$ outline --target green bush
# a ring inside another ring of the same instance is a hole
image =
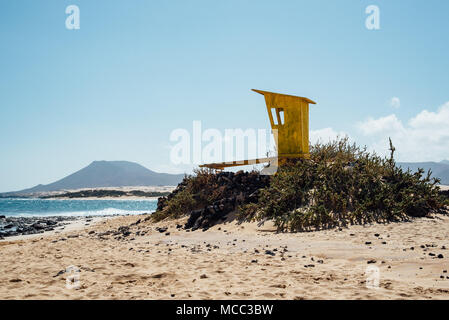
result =
[[[438,194],[438,179],[431,178],[431,171],[426,174],[422,169],[414,173],[397,167],[394,160],[395,149],[390,141],[391,154],[389,158],[383,158],[366,150],[348,142],[347,137],[324,144],[320,143],[311,146],[310,160],[292,160],[280,167],[277,173],[269,179],[262,179],[258,172],[228,174],[224,172],[216,174],[213,170],[203,169],[196,170],[193,175],[186,176],[182,183],[167,198],[161,198],[158,209],[152,216],[157,221],[167,218],[177,218],[187,215],[193,210],[204,208],[219,200],[243,195],[244,200],[239,200],[237,217],[242,220],[264,221],[272,219],[280,230],[303,231],[329,228],[351,224],[361,224],[373,222],[400,221],[443,210],[448,201]],[[248,197],[257,190],[256,202]]]
[[[389,159],[385,159],[349,143],[347,137],[325,144],[317,144],[311,147],[311,159],[291,161],[280,168],[272,178],[269,186],[260,190],[258,206],[242,206],[240,215],[257,220],[273,220],[279,229],[295,231],[328,228],[349,224],[361,224],[371,222],[396,221],[405,220],[414,217],[424,216],[430,212],[442,209],[444,205],[438,194],[437,179],[431,178],[431,172],[424,176],[423,169],[413,174],[396,166],[393,158],[394,148],[390,142],[391,155]]]
[[[195,207],[195,201],[189,189],[183,189],[174,195],[174,197],[170,200],[165,208],[161,211],[157,211],[152,214],[153,221],[159,221],[169,217],[175,219],[180,217],[186,214]]]

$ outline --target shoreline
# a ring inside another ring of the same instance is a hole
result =
[[[41,240],[45,237],[49,237],[55,235],[62,235],[65,233],[75,231],[80,231],[89,226],[100,222],[106,219],[111,218],[116,218],[117,216],[106,217],[105,215],[100,217],[82,217],[78,219],[70,220],[66,221],[63,225],[56,228],[50,231],[46,231],[42,233],[26,234],[20,234],[22,235],[4,237],[3,239],[0,239],[0,242],[18,241],[39,238],[40,236]]]
[[[62,197],[42,198],[28,198],[28,199],[49,200],[115,200],[119,201],[121,200],[128,201],[126,200],[135,201],[157,201],[159,197],[147,197],[127,196],[123,196],[121,197],[80,197],[76,198],[76,197],[72,198],[68,197]]]
[[[19,216],[0,216],[0,242],[5,241],[13,241],[54,235],[76,230],[82,230],[82,229],[108,219],[130,216],[147,216],[152,213],[140,213],[138,214],[124,214],[104,215],[70,216],[33,216],[29,217]]]
[[[88,198],[99,199],[130,198],[130,200],[144,198],[156,198],[163,196],[165,196],[174,190],[177,186],[127,186],[123,187],[101,187],[87,188],[69,189],[57,191],[51,191],[27,193],[11,192],[6,192],[0,193],[0,199],[28,199],[26,198],[35,199],[57,199],[61,198],[76,199],[84,199]]]

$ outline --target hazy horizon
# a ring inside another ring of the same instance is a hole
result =
[[[86,168],[97,162],[111,162],[109,163],[118,162],[122,162],[141,165],[140,163],[130,161],[122,160],[94,160],[88,165],[66,174],[54,181],[52,181],[48,184],[51,184],[60,180],[62,180],[72,175],[73,174]],[[23,190],[32,188],[41,185],[48,185],[46,184],[40,183],[32,186],[28,186],[19,190],[14,190],[0,191],[0,193],[5,193],[21,191]],[[432,162],[435,163],[440,163],[448,166],[449,168],[449,160],[443,160],[439,162]],[[415,162],[398,162],[399,165],[417,163]],[[167,173],[165,172],[161,172],[155,171],[150,168],[143,166],[144,168],[154,172],[157,173]],[[233,170],[234,171],[240,170],[242,168],[246,168],[246,166],[242,167],[238,167]],[[97,188],[111,188],[114,186],[110,186],[108,187],[94,187]],[[79,189],[77,188],[68,188],[71,189]],[[131,185],[134,186],[138,186],[137,184],[135,185]],[[177,173],[180,174],[185,174],[183,173]],[[118,187],[120,186],[115,186]],[[90,187],[85,187],[88,188]]]

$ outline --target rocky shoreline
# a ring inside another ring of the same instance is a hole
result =
[[[93,218],[91,217],[56,216],[44,217],[7,217],[3,215],[0,215],[0,240],[4,240],[6,237],[10,237],[24,235],[29,235],[43,233],[56,230],[64,230],[65,226],[75,221],[84,220],[86,225],[89,225]]]
[[[150,192],[146,192],[141,190],[132,190],[128,191],[116,190],[106,190],[100,189],[98,190],[85,190],[74,192],[67,192],[60,194],[55,194],[42,196],[38,197],[42,199],[63,198],[77,199],[90,198],[105,198],[109,197],[113,198],[128,197],[134,197],[151,198],[167,196],[171,192],[158,192],[154,191]]]

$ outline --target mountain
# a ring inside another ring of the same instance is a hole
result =
[[[432,172],[432,177],[441,178],[441,184],[445,185],[449,185],[449,160],[444,160],[440,162],[399,162],[396,164],[404,169],[410,168],[411,171],[417,171],[419,168],[423,168],[426,173],[429,168]]]
[[[111,187],[136,186],[164,186],[177,185],[183,178],[185,174],[176,174],[158,173],[150,170],[134,162],[122,161],[95,161],[86,167],[58,181],[45,185],[41,184],[29,189],[7,193],[10,194],[24,194],[65,190],[72,189],[90,188]]]

